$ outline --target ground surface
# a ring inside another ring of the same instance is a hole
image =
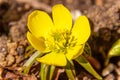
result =
[[[96,70],[103,78],[105,80],[120,80],[120,56],[111,58],[108,66],[104,68],[104,62],[106,58],[106,56],[111,46],[116,40],[120,38],[120,0],[0,0],[0,80],[19,80],[17,79],[24,80],[36,80],[40,77],[37,76],[37,72],[33,73],[34,74],[25,75],[21,73],[22,67],[26,60],[24,57],[26,48],[29,44],[26,38],[27,25],[27,17],[30,12],[36,9],[43,10],[51,14],[51,7],[56,4],[58,3],[62,3],[72,11],[74,15],[77,15],[73,12],[79,11],[88,17],[90,21],[92,32],[91,38],[90,38],[88,42],[89,42],[92,52],[92,57],[89,57],[88,59]],[[80,80],[97,80],[92,76],[80,66],[76,66],[77,74],[77,78]],[[60,80],[67,80],[66,74],[62,73],[61,72],[59,79]],[[33,66],[34,70],[35,69],[37,67]]]

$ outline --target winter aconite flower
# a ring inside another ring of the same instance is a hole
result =
[[[58,5],[53,6],[52,11],[52,20],[50,17],[46,12],[42,11],[40,11],[36,10],[31,13],[28,18],[28,28],[30,32],[27,33],[27,37],[32,46],[37,50],[38,50],[42,53],[44,53],[44,55],[36,60],[39,61],[39,62],[51,65],[61,66],[65,66],[67,63],[67,61],[71,60],[77,57],[82,54],[84,47],[85,42],[87,41],[89,37],[91,32],[90,29],[89,21],[88,21],[87,17],[83,16],[78,17],[75,22],[73,26],[72,21],[72,17],[68,9],[61,4],[56,4]]]

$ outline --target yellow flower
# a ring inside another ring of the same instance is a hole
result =
[[[83,16],[78,17],[75,22],[73,26],[72,25],[72,17],[68,9],[61,4],[56,4],[58,5],[53,6],[52,11],[52,20],[50,17],[46,12],[42,11],[40,11],[36,10],[31,13],[28,17],[28,27],[29,31],[27,33],[27,37],[32,46],[37,50],[38,50],[42,53],[44,53],[44,56],[37,58],[37,62],[38,60],[39,62],[51,65],[61,66],[65,66],[67,64],[67,60],[71,60],[77,57],[82,54],[84,47],[85,42],[87,41],[89,37],[91,32],[90,29],[89,21],[88,21],[87,17]]]

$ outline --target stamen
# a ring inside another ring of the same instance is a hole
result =
[[[48,45],[48,48],[52,50],[50,51],[56,51],[57,53],[64,52],[62,53],[67,53],[67,51],[69,48],[73,48],[75,45],[76,47],[77,39],[76,40],[74,36],[71,37],[70,35],[71,33],[69,31],[65,30],[63,31],[58,31],[52,32],[50,36],[52,39],[52,41],[49,40],[49,37],[46,41],[46,45]]]

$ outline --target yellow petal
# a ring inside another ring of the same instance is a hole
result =
[[[73,59],[77,58],[79,56],[83,53],[85,44],[84,44],[80,46],[77,53],[74,55]]]
[[[58,53],[52,52],[48,54],[47,54],[44,56],[40,58],[37,58],[37,62],[38,61],[42,63],[44,63],[50,65],[61,66],[65,66],[67,63],[65,55],[62,53]]]
[[[37,37],[46,36],[46,35],[50,30],[53,26],[53,23],[51,19],[48,14],[42,11],[41,11],[36,10],[32,12],[28,17],[28,27],[31,33],[35,35]]]
[[[67,50],[66,56],[68,60],[71,60],[77,57],[82,54],[82,53],[84,49],[84,45],[80,45],[82,46],[76,46]]]
[[[42,38],[40,39],[37,38],[29,32],[27,32],[27,38],[30,43],[35,49],[40,51],[43,52],[44,51],[46,47],[44,43],[44,40]]]
[[[53,5],[52,11],[53,21],[55,25],[55,26],[57,29],[61,29],[64,30],[65,29],[70,30],[72,26],[72,16],[68,9],[61,4],[59,4],[54,6]]]
[[[74,36],[77,40],[77,44],[83,44],[87,41],[89,37],[91,32],[90,27],[89,21],[88,21],[87,17],[83,16],[79,16],[81,17],[77,17],[79,18],[76,20],[72,30],[72,36]]]

